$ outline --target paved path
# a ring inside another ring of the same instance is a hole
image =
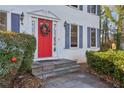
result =
[[[84,72],[78,72],[76,73],[66,74],[66,75],[53,78],[49,79],[48,80],[46,86],[46,88],[111,88],[112,86],[104,81],[101,80],[97,77],[88,73]]]

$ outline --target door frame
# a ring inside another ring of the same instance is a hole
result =
[[[57,43],[57,39],[58,27],[58,20],[53,19],[51,18],[47,18],[46,16],[46,18],[43,16],[44,17],[35,15],[30,14],[29,17],[30,17],[29,20],[30,26],[29,26],[32,33],[32,20],[35,20],[36,24],[35,22],[35,28],[36,26],[34,35],[36,39],[36,49],[34,59],[34,61],[46,60],[46,59],[50,60],[48,59],[58,59],[58,49],[57,45],[58,47]],[[51,57],[39,58],[38,57],[38,18],[49,20],[52,20],[52,56]],[[57,25],[56,32],[56,53],[54,50],[54,37],[55,37],[54,33],[55,29],[54,31],[54,27],[55,23]]]

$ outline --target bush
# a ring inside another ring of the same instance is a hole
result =
[[[99,52],[101,51],[96,52],[90,51],[88,52],[87,50],[86,54],[87,58],[87,62],[91,68],[93,68],[98,74],[111,76],[112,77],[116,80],[120,82],[120,87],[124,87],[124,76],[123,78],[124,74],[124,51],[117,50],[119,51],[111,50],[107,50],[109,51]]]
[[[35,38],[29,35],[25,35],[21,34],[19,35],[27,40],[22,41],[24,42],[22,43],[26,45],[24,45],[25,47],[25,49],[23,61],[21,66],[19,70],[19,72],[25,73],[26,72],[32,72],[32,64],[33,60],[32,60],[34,56],[34,54],[36,47],[35,48],[36,43]]]
[[[35,50],[35,38],[32,36],[24,34],[11,32],[4,32],[0,31],[0,86],[6,87],[10,87],[13,79],[14,79],[15,75],[19,73],[24,73],[31,72],[32,61],[34,52]]]

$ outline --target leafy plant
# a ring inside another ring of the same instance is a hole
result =
[[[117,28],[116,31],[117,29],[116,33],[117,31],[115,39],[117,47],[117,49],[120,49],[120,43],[121,33],[123,30],[123,26],[124,12],[124,5],[116,5],[112,7],[114,8],[112,10],[114,11],[111,11],[111,7],[107,6],[103,6],[105,11],[105,16],[113,23],[117,26]],[[115,12],[118,17],[119,18],[116,18],[112,16],[112,12]]]
[[[124,88],[124,77],[123,79],[124,73],[124,51],[118,50],[119,51],[111,50],[110,48],[110,50],[102,52],[98,51],[98,52],[89,51],[89,53],[87,50],[86,54],[87,58],[87,62],[91,68],[92,68],[98,73],[102,75],[106,75],[111,76],[120,82],[122,88],[123,86]]]
[[[11,32],[0,31],[0,85],[5,85],[3,86],[7,87],[5,86],[10,87],[10,85],[15,76],[16,75],[20,73],[25,73],[30,72],[30,74],[32,69],[32,65],[35,49],[35,38],[32,36],[24,34]]]

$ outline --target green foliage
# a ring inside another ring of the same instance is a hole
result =
[[[108,6],[104,6],[105,12],[105,16],[109,18],[112,22],[113,22],[117,21],[112,17],[110,8]]]
[[[106,8],[107,11],[108,9],[107,13],[110,17],[111,16],[110,13],[111,15],[109,8],[105,6],[100,6],[102,7],[101,14],[101,23],[100,21],[101,27],[101,37],[102,35],[101,40],[101,44],[100,49],[103,50],[109,49],[111,46],[110,45],[109,32],[107,32],[111,29],[110,28],[108,24],[110,23],[108,16],[107,16],[104,8]]]
[[[113,50],[107,50],[109,51],[99,52],[101,51],[97,52],[91,52],[93,51],[88,52],[88,51],[86,52],[87,60],[88,63],[90,67],[94,69],[97,73],[104,75],[112,76],[114,78],[119,81],[121,85],[120,87],[124,87],[124,76],[123,78],[124,74],[124,51],[117,50],[119,51]]]
[[[4,50],[1,49],[0,52],[0,76],[3,77],[9,73],[10,73],[10,70],[11,72],[14,68],[15,70],[18,69],[21,64],[21,62],[23,58],[23,52],[19,51],[18,49],[14,50],[6,50],[8,49]],[[11,61],[12,56],[13,57],[16,57],[17,58],[17,62],[15,63]]]
[[[36,45],[35,42],[36,42],[34,38],[35,37],[28,36],[30,35],[24,35],[26,36],[23,35],[21,36],[27,39],[25,42],[25,49],[23,61],[21,66],[19,70],[19,71],[24,73],[27,72],[32,72],[32,64],[33,60],[32,60],[34,56],[34,52],[36,47],[34,46]]]
[[[123,30],[123,26],[124,12],[124,5],[117,5],[113,6],[113,7],[112,11],[111,10],[111,7],[107,6],[103,6],[103,7],[105,11],[105,16],[111,21],[109,22],[113,22],[117,27],[117,33],[115,39],[116,37],[115,41],[116,40],[117,49],[120,49],[120,34]],[[112,15],[111,11],[112,12],[113,11],[114,12],[115,12],[118,17],[119,18],[114,18]]]
[[[121,49],[120,46],[121,33],[120,32],[116,32],[118,33],[114,34],[115,41],[116,43],[117,49]]]
[[[3,31],[5,32],[0,31],[0,81],[1,79],[0,84],[6,85],[4,86],[9,86],[9,85],[11,81],[14,77],[16,74],[21,73],[26,73],[30,71],[31,73],[32,66],[32,62],[33,56],[35,49],[35,38],[32,36],[24,34],[11,32],[7,32]],[[15,57],[16,58],[16,62],[14,62],[12,61],[12,57]]]

